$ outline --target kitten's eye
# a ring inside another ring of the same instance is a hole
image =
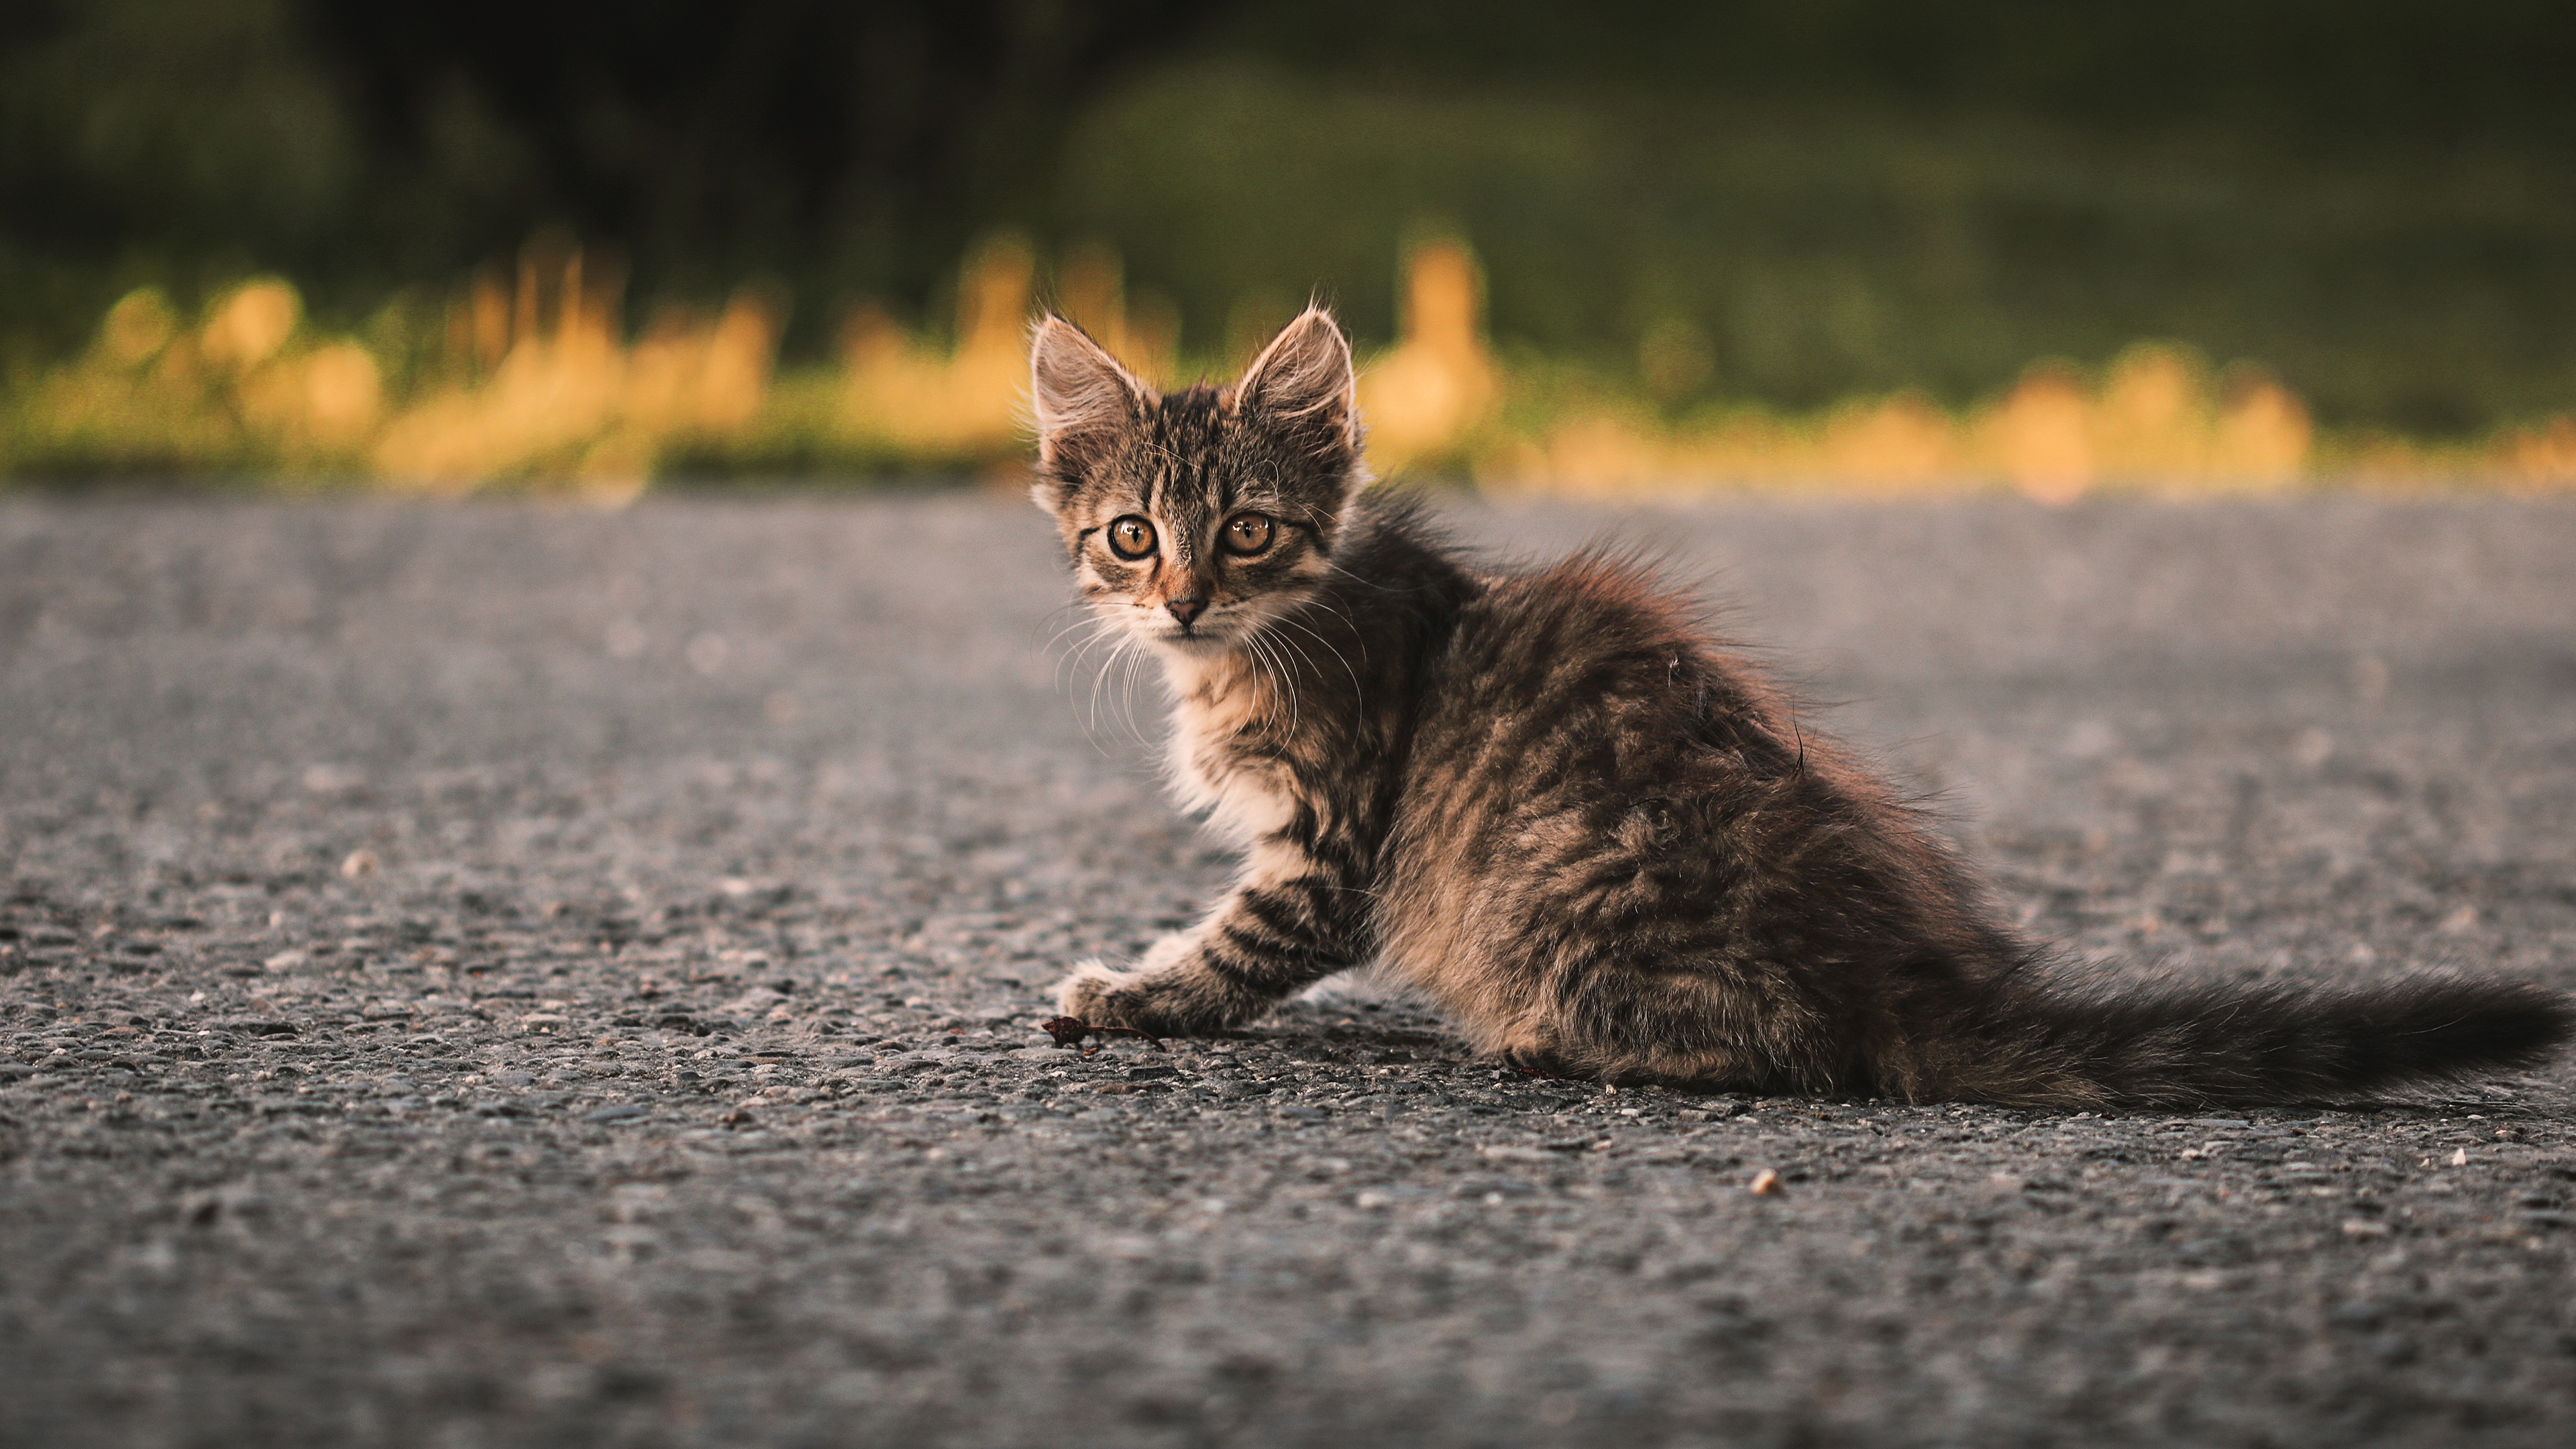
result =
[[[1131,560],[1142,559],[1154,553],[1156,546],[1156,533],[1150,521],[1138,515],[1127,515],[1114,520],[1108,527],[1110,546],[1113,552],[1121,558]]]
[[[1222,534],[1223,545],[1230,552],[1243,556],[1258,555],[1271,545],[1274,535],[1274,522],[1269,516],[1254,512],[1245,512],[1233,516],[1226,524]]]

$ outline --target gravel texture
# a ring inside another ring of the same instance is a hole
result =
[[[1521,1079],[1464,1056],[1427,1015],[1361,994],[1304,1003],[1233,1039],[1066,1052],[1039,1033],[1047,984],[1075,957],[1133,952],[1223,887],[1227,863],[1158,797],[1152,700],[1048,640],[1068,617],[1045,523],[1023,505],[954,497],[655,501],[616,515],[518,506],[0,502],[0,1443],[565,1445],[2560,1444],[2576,1441],[2576,1067],[2358,1109],[2126,1116],[1682,1096]],[[1662,547],[1831,708],[1821,716],[1941,800],[2015,914],[2083,957],[2215,975],[2341,977],[2451,963],[2576,986],[2576,508],[2564,502],[2331,500],[2199,505],[1742,505],[1657,513],[1456,509],[1459,529],[1506,547],[1554,549],[1604,530]]]

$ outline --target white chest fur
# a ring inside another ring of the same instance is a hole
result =
[[[1186,810],[1204,813],[1212,830],[1247,848],[1286,825],[1294,814],[1294,801],[1277,767],[1246,747],[1268,704],[1251,672],[1224,660],[1202,666],[1193,661],[1178,661],[1169,669],[1178,701],[1173,716],[1168,762],[1174,790]]]

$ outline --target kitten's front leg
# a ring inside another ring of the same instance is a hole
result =
[[[1095,960],[1078,966],[1057,987],[1061,1012],[1093,1025],[1123,1026],[1161,1035],[1204,1034],[1240,1024],[1324,976],[1365,960],[1365,893],[1347,888],[1319,863],[1299,855],[1292,870],[1256,870],[1198,927],[1157,940],[1132,970],[1118,970]]]

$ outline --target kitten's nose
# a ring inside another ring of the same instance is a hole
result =
[[[1167,607],[1183,626],[1190,626],[1206,607],[1206,600],[1198,597],[1167,599]]]

